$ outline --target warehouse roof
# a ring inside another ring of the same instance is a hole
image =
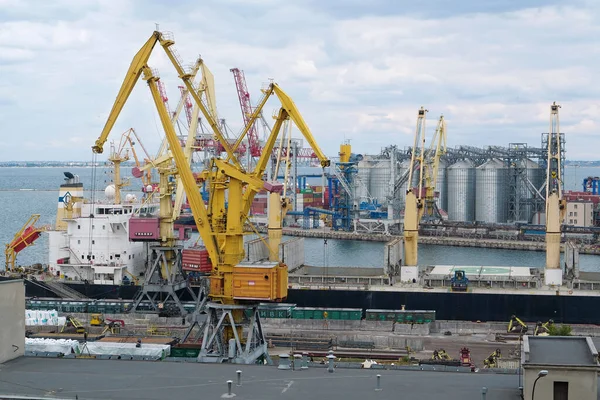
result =
[[[413,371],[399,371],[360,369],[336,369],[334,373],[328,373],[325,368],[311,368],[303,371],[279,370],[275,367],[246,365],[108,360],[65,359],[22,357],[1,366],[0,397],[4,394],[36,395],[41,397],[91,399],[107,398],[116,399],[162,399],[166,398],[189,399],[220,399],[227,391],[226,380],[233,380],[233,392],[238,398],[303,400],[314,397],[333,399],[343,398],[349,400],[376,397],[380,399],[398,399],[400,393],[402,399],[433,399],[444,393],[444,400],[480,398],[482,387],[487,387],[488,400],[517,397],[518,392],[515,375]],[[242,386],[235,386],[237,369],[242,371]],[[377,374],[381,375],[381,391],[375,392]]]
[[[526,336],[524,338],[524,350],[525,356],[524,365],[530,364],[554,366],[598,366],[597,359],[598,353],[590,337],[527,336]]]

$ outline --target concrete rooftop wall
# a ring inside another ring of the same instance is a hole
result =
[[[24,355],[25,345],[25,287],[22,280],[0,282],[0,316],[2,327],[0,330],[0,364]]]

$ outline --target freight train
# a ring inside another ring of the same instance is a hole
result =
[[[298,307],[293,304],[266,304],[259,306],[260,318],[290,319],[341,320],[393,321],[397,323],[418,324],[435,322],[435,310],[377,310],[354,308],[328,308]],[[133,307],[133,302],[129,300],[99,301],[95,300],[86,300],[78,301],[58,299],[37,299],[26,299],[26,310],[55,310],[62,313],[93,313],[120,314],[129,312]],[[189,312],[193,312],[196,303],[191,302],[184,302],[184,308]],[[147,302],[142,302],[140,309],[151,311],[151,305]]]

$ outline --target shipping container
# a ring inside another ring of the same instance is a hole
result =
[[[184,249],[182,252],[182,269],[188,271],[195,271],[203,273],[210,273],[212,269],[212,264],[209,257],[208,252],[204,247],[197,247],[195,248]]]

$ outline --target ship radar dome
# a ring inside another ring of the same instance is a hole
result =
[[[134,194],[128,193],[125,198],[126,202],[131,203],[137,201],[137,196]]]
[[[106,187],[104,192],[107,199],[114,199],[116,191],[115,190],[115,186],[111,184]]]
[[[150,193],[154,190],[153,189],[152,185],[147,185],[146,188],[146,193]]]

